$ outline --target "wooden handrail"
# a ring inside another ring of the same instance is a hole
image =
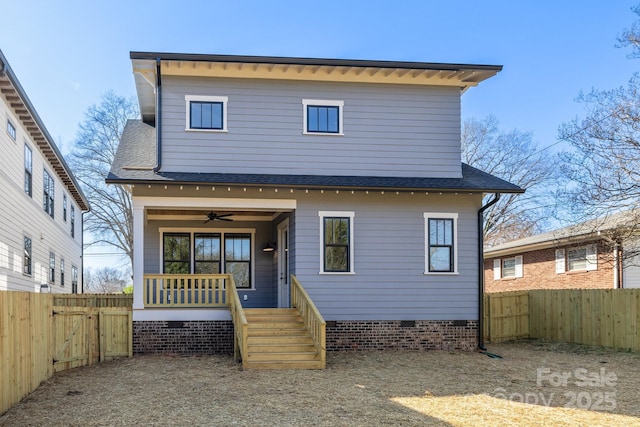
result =
[[[247,342],[248,330],[248,324],[237,290],[233,276],[229,275],[227,284],[229,309],[232,317],[234,328],[234,357],[237,361],[242,360],[243,367],[247,367],[248,340]]]
[[[291,275],[291,305],[298,309],[306,327],[312,337],[315,346],[321,358],[321,368],[325,370],[326,364],[326,322],[304,288],[294,275]]]
[[[226,284],[229,280],[230,275],[226,274],[145,274],[143,280],[143,299],[145,308],[189,308],[193,307],[222,308],[227,307]]]

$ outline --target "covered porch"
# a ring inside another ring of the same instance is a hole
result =
[[[224,198],[134,197],[134,289],[133,320],[144,322],[233,321],[234,355],[248,368],[325,368],[325,322],[302,286],[292,274],[291,256],[293,251],[291,231],[294,221],[296,200]]]

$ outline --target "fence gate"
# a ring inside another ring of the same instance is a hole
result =
[[[56,372],[89,364],[90,352],[90,322],[91,318],[89,309],[81,307],[54,307],[53,316],[53,332],[54,354],[53,361],[55,373]]]

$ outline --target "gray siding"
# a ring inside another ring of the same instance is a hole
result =
[[[206,172],[382,176],[421,177],[460,177],[460,94],[458,88],[334,83],[263,81],[258,80],[166,77],[163,81],[162,129],[163,141],[163,170],[169,172]],[[228,132],[203,132],[185,131],[186,121],[185,95],[228,96]],[[303,99],[344,100],[344,136],[303,135]]]
[[[295,273],[327,320],[477,320],[477,254],[476,213],[481,204],[478,196],[372,195],[359,194],[344,196],[326,195],[300,200],[295,215],[296,220],[295,249],[296,262]],[[319,210],[343,210],[355,212],[354,224],[355,274],[333,275],[319,274]],[[459,213],[458,226],[458,275],[425,275],[425,251],[424,212]]]
[[[255,271],[254,282],[254,290],[240,290],[239,293],[244,307],[275,307],[277,303],[277,290],[273,272],[273,255],[262,252],[262,248],[267,241],[271,240],[271,222],[237,222],[221,225],[220,222],[208,223],[212,232],[224,231],[231,232],[235,229],[255,229],[254,267]],[[145,228],[144,256],[145,260],[144,274],[157,274],[161,272],[161,250],[162,246],[159,228],[170,228],[180,232],[193,232],[196,228],[198,232],[202,232],[208,227],[200,221],[150,221]],[[247,301],[242,300],[247,294]]]

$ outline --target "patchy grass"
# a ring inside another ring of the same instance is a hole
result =
[[[192,425],[285,426],[313,425],[322,426],[420,425],[465,426],[479,425],[524,426],[552,425],[559,426],[579,425],[640,426],[640,404],[637,397],[640,384],[640,354],[585,346],[532,340],[489,346],[490,352],[501,355],[503,359],[491,358],[479,353],[447,352],[385,352],[329,353],[327,370],[321,371],[243,371],[230,357],[212,356],[192,357],[144,356],[58,373],[0,418],[0,426]]]

